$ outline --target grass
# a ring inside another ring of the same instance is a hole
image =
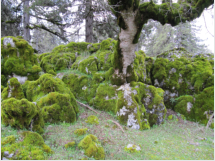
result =
[[[93,159],[84,155],[84,151],[79,149],[77,145],[86,135],[91,134],[96,135],[105,150],[106,160],[178,160],[214,160],[214,133],[213,129],[208,129],[207,131],[201,130],[205,127],[196,123],[180,119],[177,122],[178,117],[176,113],[172,120],[165,120],[164,124],[159,126],[155,126],[149,130],[140,131],[128,128],[122,125],[125,133],[122,132],[119,127],[114,124],[111,120],[117,121],[115,116],[106,112],[96,110],[101,114],[99,115],[88,109],[79,106],[80,112],[78,120],[74,124],[66,123],[53,124],[45,123],[45,132],[43,135],[46,144],[50,146],[55,153],[50,156],[49,159],[54,160],[76,160],[84,158]],[[129,144],[133,144],[141,146],[141,153],[130,153],[125,151],[124,148]],[[3,137],[17,133],[18,131],[8,127],[2,126],[2,131],[1,136]],[[85,122],[86,118],[91,115],[96,115],[99,119],[99,125],[92,125]],[[89,128],[86,134],[78,137],[73,131],[80,128]],[[76,141],[76,146],[65,150],[64,145],[72,141]]]

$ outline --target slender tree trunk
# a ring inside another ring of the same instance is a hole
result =
[[[92,4],[92,0],[86,0],[87,4],[86,2],[86,13],[87,15],[85,20],[86,20],[85,28],[86,38],[86,42],[88,42],[92,43],[93,41],[93,17]]]
[[[24,32],[24,39],[29,42],[30,42],[30,29],[28,28],[30,19],[30,16],[28,12],[30,11],[28,11],[29,5],[29,0],[24,0],[23,6],[24,10],[24,15],[23,13],[24,17],[23,24],[24,30],[23,28]]]

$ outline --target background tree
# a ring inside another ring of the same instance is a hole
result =
[[[19,4],[17,0],[12,0],[14,1],[8,0],[1,0],[1,37],[8,36],[15,36],[22,35],[22,17],[21,10],[22,6]]]

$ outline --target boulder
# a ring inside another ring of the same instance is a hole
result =
[[[67,86],[66,88],[66,86],[61,79],[57,78],[50,74],[44,74],[37,80],[28,82],[26,89],[26,95],[27,99],[31,101],[36,103],[41,110],[45,122],[50,122],[55,123],[60,121],[61,122],[65,121],[66,122],[75,122],[77,118],[77,115],[79,111],[75,98],[73,94]]]
[[[1,72],[2,75],[6,80],[12,77],[16,77],[21,84],[22,84],[27,80],[34,80],[38,79],[41,69],[38,64],[37,57],[34,53],[34,49],[28,44],[28,42],[23,39],[19,37],[15,37],[9,36],[7,37],[3,37],[1,40],[1,53],[2,57]],[[5,81],[1,82],[4,83],[1,85],[4,85]]]

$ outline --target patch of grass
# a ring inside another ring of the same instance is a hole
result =
[[[46,123],[44,136],[47,136],[44,140],[47,145],[49,145],[54,152],[49,159],[56,160],[76,160],[84,158],[91,160],[95,158],[90,158],[84,155],[84,151],[78,148],[78,144],[86,135],[91,134],[95,135],[101,143],[105,152],[105,159],[108,160],[176,160],[214,160],[214,133],[213,129],[203,130],[206,127],[194,122],[172,119],[174,120],[165,120],[164,124],[157,126],[155,126],[149,130],[140,131],[138,130],[128,128],[124,125],[120,125],[126,130],[124,134],[119,127],[114,124],[111,120],[117,121],[113,114],[96,110],[101,114],[98,115],[94,112],[84,107],[79,106],[80,111],[79,118],[76,123],[70,125],[69,123],[51,124]],[[138,153],[128,153],[123,149],[129,144],[134,144],[140,146],[142,152]],[[91,115],[94,115],[98,117],[100,121],[99,125],[90,125],[85,122],[86,118]],[[6,136],[6,130],[9,130],[7,136],[17,132],[10,127],[6,127],[2,126],[2,135]],[[88,128],[88,133],[80,136],[74,134],[75,129]],[[73,141],[76,143],[74,147],[66,149],[64,148],[65,144]],[[172,118],[178,118],[174,114]]]

